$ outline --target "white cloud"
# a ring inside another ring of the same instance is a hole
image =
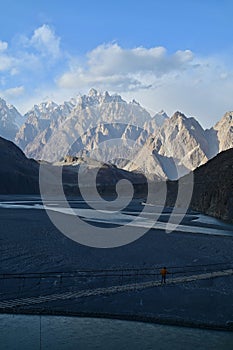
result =
[[[60,46],[60,39],[51,27],[45,24],[35,29],[31,35],[12,42],[8,45],[6,41],[0,41],[0,83],[2,87],[2,95],[9,99],[25,112],[32,104],[40,102],[47,94],[50,99],[61,102],[75,95],[79,92],[86,93],[89,88],[94,87],[101,90],[107,90],[120,93],[124,98],[129,100],[135,98],[143,105],[155,112],[164,108],[170,115],[178,109],[189,115],[196,115],[206,127],[212,125],[225,111],[233,109],[232,97],[233,93],[233,67],[231,63],[225,64],[228,58],[219,55],[215,57],[211,56],[201,57],[189,50],[181,50],[171,53],[161,46],[148,48],[140,47],[125,49],[115,43],[100,45],[90,51],[83,57],[72,57],[67,53],[62,52]],[[65,68],[69,63],[69,69]],[[63,70],[63,74],[57,73]]]
[[[19,74],[19,70],[17,68],[13,67],[10,72],[11,76],[15,76],[15,75]]]
[[[8,70],[12,67],[14,60],[14,58],[12,57],[6,52],[8,48],[8,43],[0,40],[0,72],[3,72]]]
[[[8,43],[0,40],[0,52],[5,51],[8,47]]]
[[[56,80],[60,91],[70,91],[70,94],[80,90],[85,91],[92,87],[119,93],[128,100],[134,98],[155,112],[164,108],[170,115],[179,109],[188,115],[196,115],[205,127],[212,126],[227,110],[233,110],[232,96],[233,92],[233,67],[224,63],[224,57],[207,56],[203,57],[196,55],[190,50],[179,50],[171,54],[163,47],[124,49],[117,44],[99,45],[87,54],[85,62],[81,64],[73,59],[70,63],[70,68]]]
[[[225,67],[220,68],[220,63],[210,57],[207,59],[210,65],[206,66],[206,59],[201,61],[199,67],[194,70],[187,70],[175,76],[168,75],[161,80],[161,84],[157,86],[155,84],[151,89],[145,90],[138,90],[133,93],[129,92],[124,92],[123,97],[130,100],[132,96],[143,104],[146,108],[150,109],[152,115],[156,111],[163,109],[171,116],[176,110],[180,110],[188,116],[195,116],[205,128],[210,127],[220,119],[225,112],[233,110],[232,93],[233,95],[233,72],[229,69],[226,74]]]
[[[60,47],[60,39],[55,33],[49,26],[44,24],[40,28],[35,29],[31,37],[20,36],[17,41],[17,45],[13,45],[9,48],[8,43],[0,40],[0,72],[5,72],[9,71],[11,76],[19,75],[21,73],[26,76],[30,72],[34,71],[34,75],[35,74],[40,71],[46,71],[48,64],[52,64],[59,58],[61,54]]]
[[[24,92],[25,91],[24,86],[18,86],[16,87],[10,88],[3,91],[1,91],[1,95],[7,98],[17,97],[22,95]]]
[[[6,71],[10,69],[13,66],[14,62],[14,58],[10,56],[3,54],[0,53],[0,72]]]
[[[179,51],[172,55],[168,55],[164,47],[156,47],[148,49],[142,47],[138,47],[134,49],[123,49],[117,44],[111,44],[109,45],[101,45],[88,54],[88,64],[90,73],[97,75],[101,74],[108,75],[115,73],[116,74],[127,74],[141,72],[151,72],[157,76],[160,76],[169,72],[175,69],[181,69],[193,59],[191,51]]]
[[[171,55],[169,55],[164,47],[156,47],[148,49],[143,47],[139,47],[132,49],[123,49],[117,44],[109,44],[99,46],[87,54],[87,60],[86,64],[82,66],[72,63],[69,71],[64,73],[58,80],[58,85],[63,88],[70,88],[79,87],[83,85],[93,85],[108,88],[114,88],[118,91],[134,90],[140,88],[145,88],[151,85],[151,83],[170,73],[179,72],[192,67],[193,56],[192,52],[188,50],[182,51],[178,51]],[[150,76],[150,81],[146,81],[145,76]]]
[[[60,39],[55,33],[49,26],[45,24],[35,30],[30,40],[30,44],[36,48],[42,55],[46,56],[51,55],[53,59],[54,58],[58,58],[60,55]]]

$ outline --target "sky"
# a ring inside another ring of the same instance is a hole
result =
[[[28,1],[9,0],[1,1],[0,22],[0,96],[13,105],[23,114],[35,104],[48,100],[60,103],[77,95],[87,93],[90,88],[119,94],[128,101],[135,99],[153,114],[163,109],[170,115],[179,110],[189,116],[195,116],[204,127],[210,127],[222,117],[224,113],[233,109],[233,29],[232,22],[233,0],[147,0],[139,1],[124,0],[112,1],[46,0]]]

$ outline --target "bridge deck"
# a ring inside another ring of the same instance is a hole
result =
[[[141,290],[148,288],[157,287],[161,287],[161,281],[148,281],[150,282],[134,283],[127,284],[121,285],[117,285],[109,287],[92,289],[82,290],[75,292],[69,292],[52,294],[44,296],[31,297],[14,299],[2,301],[0,303],[0,309],[9,309],[13,308],[33,305],[52,301],[74,299],[86,297],[95,296],[105,295],[128,291]],[[233,275],[233,269],[225,269],[227,270],[216,271],[179,277],[169,278],[168,277],[166,285],[179,284],[195,281],[198,280],[203,280]]]

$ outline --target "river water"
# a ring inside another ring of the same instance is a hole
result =
[[[160,325],[130,321],[126,321],[106,319],[90,318],[50,316],[18,315],[2,315],[0,317],[0,349],[9,350],[53,349],[60,350],[90,350],[94,349],[103,350],[170,350],[198,350],[229,350],[233,348],[233,332],[203,330],[190,328]]]
[[[170,211],[162,214],[160,219],[157,211],[162,212],[158,205],[153,207],[149,212],[145,211],[142,214],[139,210],[142,204],[137,201],[132,201],[133,205],[130,211],[119,211],[111,209],[110,204],[106,204],[105,210],[101,209],[101,210],[90,209],[83,200],[73,200],[69,202],[69,207],[63,207],[59,201],[52,201],[48,204],[44,205],[39,197],[35,199],[33,196],[23,197],[18,200],[12,196],[6,196],[2,202],[2,196],[0,196],[0,210],[5,209],[20,210],[24,209],[50,211],[68,215],[68,217],[71,215],[83,218],[87,221],[93,223],[93,224],[98,223],[118,225],[125,225],[132,226],[136,229],[142,227],[146,229],[154,228],[158,230],[167,230],[167,221],[171,215]],[[233,225],[224,223],[224,222],[208,216],[197,213],[188,214],[184,213],[176,214],[172,213],[173,217],[177,215],[190,220],[184,223],[171,226],[173,231],[188,233],[228,236],[233,237]],[[94,201],[91,201],[98,205],[98,200]],[[154,216],[158,216],[158,220],[154,220]],[[137,216],[135,221],[135,215]]]

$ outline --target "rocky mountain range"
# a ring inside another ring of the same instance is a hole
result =
[[[64,110],[64,105],[59,106],[52,103],[35,106],[30,112],[26,114],[26,121],[17,134],[15,141],[24,151],[27,156],[37,159],[43,159],[52,162],[59,160],[66,154],[75,155],[80,152],[89,152],[97,148],[100,143],[104,141],[116,139],[126,139],[130,137],[134,140],[139,138],[140,133],[142,133],[144,124],[148,122],[148,127],[152,127],[156,120],[151,120],[150,114],[137,103],[133,101],[130,103],[123,101],[121,97],[117,95],[110,96],[107,92],[101,94],[92,88],[87,96],[81,96],[70,103],[64,103],[70,107]],[[115,158],[115,151],[111,149],[111,154],[105,154],[105,159],[111,157]],[[42,108],[49,111],[46,113],[38,113]],[[105,151],[110,151],[110,147],[105,147]]]
[[[7,127],[0,127],[1,136],[14,141],[25,153],[30,158],[45,160],[51,162],[57,162],[67,155],[82,157],[89,157],[103,163],[112,163],[127,171],[144,173],[151,180],[176,179],[197,168],[222,151],[233,147],[233,112],[226,113],[218,123],[210,129],[204,130],[195,118],[188,118],[179,111],[169,118],[163,110],[153,116],[136,101],[126,102],[118,95],[111,95],[107,92],[103,93],[91,89],[87,95],[80,96],[60,105],[51,101],[36,105],[22,118],[14,107],[8,107],[4,100],[0,100],[0,112],[2,111],[0,118],[0,125],[7,125],[6,119],[11,127]],[[19,129],[16,120],[21,120],[21,126]]]

